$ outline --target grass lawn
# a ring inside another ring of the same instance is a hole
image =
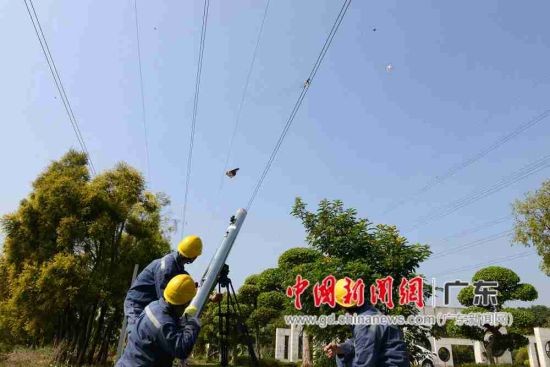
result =
[[[25,349],[21,348],[17,348],[9,353],[0,356],[0,367],[21,367],[25,366],[42,367],[50,367],[53,356],[53,352],[51,348]]]
[[[0,367],[30,367],[28,366],[37,367],[68,367],[63,365],[57,365],[52,362],[53,358],[53,349],[49,347],[48,347],[34,349],[26,348],[17,348],[11,352],[6,354],[0,355]],[[212,363],[198,362],[196,363],[191,363],[190,367],[218,367],[220,364]],[[97,366],[89,366],[93,367]]]
[[[66,365],[56,364],[53,362],[54,354],[53,348],[49,347],[38,348],[36,349],[18,347],[9,353],[0,355],[0,367],[27,367],[31,366],[34,367],[71,367]],[[91,367],[105,367],[98,365],[88,366]]]

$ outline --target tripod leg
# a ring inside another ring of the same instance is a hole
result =
[[[228,356],[228,326],[229,318],[228,320],[229,301],[228,297],[228,303],[225,312],[223,312],[221,302],[218,303],[219,330],[220,332],[220,363],[221,367],[226,367],[229,365]],[[218,284],[218,292],[221,293],[221,284]]]
[[[232,282],[229,279],[227,288],[228,292],[228,298],[233,298],[233,305],[235,313],[237,317],[237,323],[239,330],[245,338],[251,362],[252,367],[259,367],[259,363],[256,354],[251,337],[245,324],[243,321],[242,314],[236,295]]]

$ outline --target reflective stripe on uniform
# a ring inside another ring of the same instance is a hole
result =
[[[163,270],[164,271],[166,267],[165,258],[164,256],[161,260],[161,268],[160,266],[161,270]]]
[[[158,330],[161,326],[160,322],[157,319],[151,311],[148,305],[145,309],[145,312],[147,316],[151,321]]]

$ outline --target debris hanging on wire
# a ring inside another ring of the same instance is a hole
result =
[[[240,168],[236,168],[231,170],[230,170],[225,173],[229,178],[232,178],[236,176],[237,172],[239,169]]]

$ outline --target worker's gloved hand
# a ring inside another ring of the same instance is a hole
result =
[[[189,305],[185,310],[179,321],[180,326],[183,326],[189,323],[191,323],[199,327],[201,326],[200,320],[196,317],[197,312],[197,308],[193,305]]]
[[[197,317],[184,314],[182,318],[184,324],[193,324],[199,328],[201,327],[201,325],[200,321]]]
[[[186,325],[193,325],[199,328],[201,327],[201,325],[200,321],[197,317],[191,316],[184,314],[179,320],[179,324],[182,328],[183,327]]]
[[[197,308],[195,306],[191,305],[190,305],[185,309],[184,314],[184,315],[195,316],[197,312]]]

